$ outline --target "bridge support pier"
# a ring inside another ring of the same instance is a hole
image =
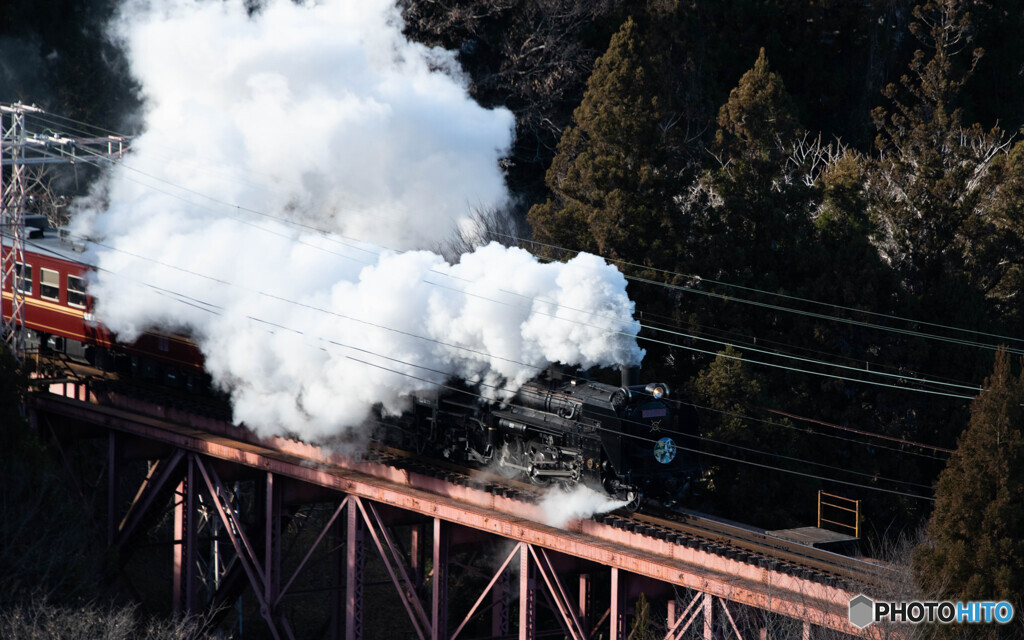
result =
[[[592,601],[592,582],[590,574],[586,573],[580,573],[579,578],[578,605],[578,614],[581,630],[586,637],[589,637],[591,631]]]
[[[511,577],[508,571],[499,573],[492,589],[491,598],[491,632],[494,637],[505,636],[509,634],[511,599]]]
[[[174,492],[174,511],[172,569],[172,610],[176,613],[195,614],[198,608],[197,591],[197,527],[199,518],[195,477],[195,466],[193,457],[189,456],[186,464],[187,468],[185,476],[178,484]]]
[[[426,640],[455,640],[489,595],[492,635],[501,637],[509,633],[511,562],[519,555],[518,638],[532,640],[538,636],[538,605],[545,601],[566,637],[576,640],[588,640],[596,627],[606,622],[610,638],[625,640],[630,631],[630,605],[641,583],[634,584],[630,573],[612,567],[608,574],[609,607],[602,619],[593,625],[594,576],[588,571],[558,571],[553,553],[528,543],[518,543],[453,634],[448,625],[448,579],[452,525],[436,517],[429,520],[429,542],[422,522],[409,525],[409,553],[402,551],[374,503],[351,495],[343,498],[288,580],[282,572],[281,546],[285,479],[267,471],[257,477],[254,500],[260,517],[247,531],[233,498],[210,463],[197,454],[178,451],[151,464],[124,520],[109,534],[114,543],[122,545],[165,485],[173,484],[172,597],[175,612],[200,613],[198,573],[201,560],[197,539],[207,509],[215,514],[209,524],[227,538],[246,574],[272,638],[295,638],[280,606],[283,599],[324,538],[331,532],[345,544],[335,553],[330,638],[360,640],[363,636],[363,592],[367,542],[373,542],[419,638]],[[681,614],[674,599],[668,602],[668,640],[679,640],[701,617],[703,639],[714,638],[716,608],[734,636],[742,638],[725,601],[708,593],[697,593]],[[111,463],[119,464],[121,445],[111,437],[108,448]],[[422,558],[429,543],[432,565],[430,576],[424,576]],[[108,505],[116,505],[116,481],[108,482]],[[579,590],[571,594],[566,588],[567,573],[573,575]],[[208,564],[215,568],[224,561],[213,553]],[[429,595],[423,594],[424,577],[430,578]],[[425,596],[430,598],[429,618],[421,599]],[[809,640],[810,624],[804,624],[803,639]],[[211,592],[217,590],[219,580],[215,575]],[[113,511],[107,520],[117,520]]]
[[[526,544],[520,544],[520,553],[519,616],[519,640],[533,640],[536,636],[536,621],[537,607],[536,596],[537,592],[536,585],[536,565],[530,561]]]
[[[346,577],[345,640],[361,640],[363,624],[363,572],[365,552],[363,542],[362,522],[351,496],[347,500]]]
[[[725,628],[729,636],[738,638],[742,640],[743,636],[729,608],[726,600],[709,593],[703,593],[697,592],[681,613],[677,613],[678,605],[674,598],[668,602],[667,629],[666,640],[679,640],[696,621],[698,616],[702,616],[703,622],[702,637],[706,640],[712,640],[715,636],[715,606],[716,600],[720,607],[724,619],[718,625]],[[767,640],[765,630],[761,629],[760,640]],[[804,633],[808,633],[809,623],[804,623]]]
[[[433,518],[433,538],[432,615],[431,638],[438,640],[446,640],[448,636],[448,586],[450,525],[438,518]]]

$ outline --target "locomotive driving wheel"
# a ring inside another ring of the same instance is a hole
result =
[[[521,474],[525,474],[528,466],[528,462],[521,442],[517,441],[510,441],[502,444],[498,457],[497,473],[506,478],[513,478]]]
[[[539,470],[545,466],[550,465],[558,459],[545,444],[536,440],[525,443],[525,458],[527,461],[526,465],[528,469],[527,476],[531,484],[540,487],[547,487],[552,484],[554,477],[546,474]]]
[[[624,508],[631,513],[639,510],[643,502],[643,493],[638,489],[632,489],[626,492],[625,500],[627,502]]]

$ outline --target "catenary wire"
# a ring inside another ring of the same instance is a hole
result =
[[[645,336],[634,336],[638,339],[708,355],[725,357],[755,364],[802,373],[896,389],[925,393],[961,399],[972,399],[973,396],[943,392],[938,390],[909,387],[797,368],[707,350]],[[786,354],[782,355],[755,348],[750,350],[805,362],[810,362],[820,366],[841,368],[875,376],[893,378],[901,380],[910,379],[921,383],[964,388],[973,391],[979,391],[978,387],[922,379],[879,371],[865,371],[859,368],[814,360]],[[732,343],[682,333],[656,327],[646,327],[652,330],[673,334],[682,337],[727,346]],[[300,239],[288,238],[306,245],[348,259],[357,260],[351,256],[330,251],[325,248],[305,242]],[[233,216],[239,222],[276,235],[287,237],[249,221]],[[564,321],[574,322],[592,328],[608,331],[606,328],[549,314],[543,314]],[[247,208],[235,206],[233,208],[259,214],[272,219],[288,222],[287,220],[270,214],[264,214]],[[597,317],[602,317],[598,313],[576,309],[548,301],[549,304]],[[230,207],[229,203],[186,189],[186,191],[208,199],[215,203]],[[322,234],[326,232],[311,226],[300,223],[295,223],[304,228]],[[463,294],[487,299],[500,304],[508,304],[475,294],[471,294],[463,290]],[[346,243],[340,244],[373,254],[372,250],[361,247],[352,247]],[[178,198],[175,194],[147,185],[168,196]],[[432,270],[432,272],[455,279],[461,279],[456,276]],[[523,294],[501,289],[503,293],[524,297]],[[174,184],[158,178],[154,178],[171,186],[178,188]],[[618,331],[620,335],[635,337],[625,332]],[[438,283],[424,281],[437,286],[445,286]],[[143,172],[138,172],[149,177],[153,177]]]
[[[771,296],[874,316],[1001,339],[1020,341],[1020,339],[1001,335],[906,318],[890,314],[881,313],[774,292],[714,280],[691,274],[683,274],[668,270],[653,268],[622,260],[604,258],[613,263],[672,276],[676,276]],[[709,296],[762,306],[775,310],[801,314],[817,318],[842,322],[888,331],[893,331],[925,338],[948,341],[967,346],[995,349],[996,345],[959,340],[936,335],[861,322],[839,317],[813,313],[795,309],[703,291],[694,288],[629,276],[625,276],[638,281]],[[237,208],[321,233],[326,231],[313,226],[232,204],[163,180],[154,176],[147,176],[225,206]],[[494,235],[505,237],[517,243],[528,243],[569,253],[579,253],[579,251],[495,231]],[[114,135],[129,137],[57,114],[47,113],[48,116]],[[41,114],[31,114],[35,118],[61,126]],[[1012,353],[1024,353],[1013,348]]]
[[[362,323],[381,329],[396,332],[407,336],[453,348],[467,351],[475,354],[497,359],[533,369],[539,372],[545,368],[533,365],[509,358],[504,358],[459,345],[455,345],[417,334],[399,330],[376,323],[356,318],[271,294],[241,286],[219,278],[143,256],[93,240],[88,240],[92,244],[134,257],[152,262],[156,264],[227,286],[236,287],[289,304],[301,306],[311,310]],[[742,419],[763,422],[770,425],[788,428],[796,428],[770,421],[762,420],[741,414],[718,410],[692,403],[683,403],[696,408],[731,415]],[[887,439],[895,440],[902,443],[923,448],[938,450],[949,451],[943,448],[886,437]],[[179,294],[148,283],[141,283],[154,289],[161,291],[167,296],[172,297]],[[206,307],[199,307],[194,304],[188,303],[199,308],[212,308],[223,309],[218,305],[202,301],[195,301]],[[865,436],[885,437],[881,435],[858,430],[850,429],[850,430]],[[848,441],[869,446],[888,448],[881,445],[841,438]],[[28,243],[38,250],[50,252],[50,250],[33,242]],[[97,268],[93,265],[78,261],[79,265]],[[831,437],[838,437],[811,431],[810,433]],[[903,451],[913,455],[925,455],[907,451]],[[99,269],[102,271],[113,274],[109,269]],[[790,414],[782,414],[793,418]]]
[[[686,450],[799,475],[870,489],[925,499],[929,498],[881,488],[858,484],[761,464],[688,448],[676,445]],[[219,306],[142,281],[131,278],[126,278],[131,282],[154,289],[178,301],[212,313],[218,313]],[[668,429],[664,430],[668,432],[698,439],[732,448],[780,458],[814,466],[830,466],[820,463],[801,459],[776,453],[723,442],[697,435]],[[316,339],[347,349],[407,366],[447,376],[449,373],[377,353],[370,350],[322,337]],[[432,380],[349,356],[344,356],[348,359],[443,388],[474,396],[485,401],[491,401],[486,396],[461,389]],[[910,481],[894,479],[833,466],[831,468],[845,473],[878,479],[894,483],[926,487]],[[309,337],[304,331],[252,316],[247,316],[247,319]],[[512,393],[509,388],[481,383],[480,384],[499,392]],[[634,434],[616,432],[624,436],[651,442],[656,441]],[[46,248],[30,242],[35,248],[53,253]],[[628,423],[647,426],[630,420],[622,420]],[[614,431],[605,427],[599,427],[606,432]]]
[[[953,387],[979,392],[980,387],[925,379],[880,371],[865,370],[847,365],[819,361],[789,354],[780,354],[748,346],[749,350],[804,362],[809,362],[822,366],[851,370],[874,376],[894,378],[900,380],[912,380],[919,383]],[[147,177],[229,208],[244,211],[289,224],[293,224],[306,230],[315,232],[328,238],[328,232],[317,227],[230,203],[175,184],[133,168],[122,161],[115,161],[117,164]],[[859,382],[897,389],[909,390],[964,399],[974,398],[960,394],[946,393],[935,390],[890,385],[863,379],[836,375],[759,361],[748,358],[735,358],[759,365],[785,369],[796,372],[834,378],[852,382]],[[641,324],[642,327],[655,331],[672,334],[689,339],[702,341],[727,346],[732,343]],[[656,343],[688,350],[709,355],[718,355],[715,353],[685,345],[658,340],[644,336],[637,337]],[[548,303],[575,311],[598,317],[602,316],[591,311],[576,309],[548,301]],[[240,222],[271,233],[275,232],[243,219],[234,217]],[[364,247],[353,247],[349,244],[341,242],[346,246],[375,255],[380,254]],[[171,197],[181,197],[149,185],[145,185]],[[440,275],[455,279],[461,279],[454,275],[431,270]],[[503,293],[525,297],[521,294],[502,289]],[[328,251],[349,259],[355,258]],[[325,251],[327,250],[315,245],[309,245]],[[665,284],[654,281],[649,281],[656,284]],[[592,325],[586,325],[592,328],[597,328]]]
[[[694,274],[686,274],[642,265],[622,260],[604,257],[610,262],[639,269],[713,284],[796,301],[905,322],[1016,342],[1022,342],[1024,339],[903,317],[895,315],[854,308],[776,292],[772,292],[710,279]],[[747,300],[733,296],[728,296],[648,279],[626,276],[637,281],[670,288],[773,309],[888,331],[892,331],[920,337],[991,349],[995,349],[999,346],[985,343],[965,341],[937,335],[862,322],[839,317],[813,313],[801,310]],[[493,231],[494,235],[507,238],[518,243],[526,243],[577,255],[580,251],[517,236]],[[1024,350],[1017,350],[1016,353],[1024,353]]]
[[[222,280],[221,280],[207,276],[204,274],[198,274],[194,272],[190,272],[196,275],[197,275],[208,278],[215,281],[221,282],[221,283],[230,285],[232,284]],[[286,302],[293,302],[294,304],[294,301],[290,301],[279,297],[276,298]],[[767,455],[781,455],[779,454],[773,454],[769,452],[760,452]],[[165,263],[159,263],[169,267],[176,268],[177,268],[172,265],[168,265]],[[817,463],[807,461],[803,461],[808,463],[809,464],[819,464]],[[212,306],[208,303],[202,302],[202,304],[209,306]],[[180,297],[179,300],[186,303],[186,304],[190,304],[190,303],[184,300],[180,300]],[[906,482],[904,481],[898,481],[892,480],[895,482]],[[325,311],[321,309],[320,309],[316,309],[320,311]],[[859,473],[857,472],[847,471],[853,473]],[[413,337],[418,337],[423,338],[420,336],[415,336]],[[457,346],[455,345],[446,345],[449,346]],[[142,257],[137,255],[136,255],[136,257]],[[692,435],[690,434],[683,434],[686,435]],[[489,354],[485,354],[489,356],[491,355]],[[308,305],[303,305],[306,306],[310,306]],[[201,307],[196,307],[199,308],[203,308]],[[381,327],[384,328],[388,328],[386,327]],[[730,445],[725,445],[728,446],[732,446]],[[180,270],[183,270],[179,268],[178,268]],[[185,270],[183,271],[187,271],[189,270]],[[276,296],[272,296],[270,297],[274,297]],[[191,306],[195,306],[197,305],[193,305]],[[128,253],[130,252],[125,252]],[[136,254],[131,254],[134,255]],[[372,324],[374,323],[369,323]],[[786,456],[781,456],[784,457]]]
[[[840,365],[834,365],[830,363],[824,363],[815,361],[816,364],[822,364],[826,366],[842,366]],[[809,372],[819,375],[828,375],[826,374],[822,374],[818,372]],[[932,381],[924,380],[916,380],[918,381],[927,383]],[[907,376],[896,376],[902,378]],[[721,342],[719,344],[725,344],[727,343]],[[898,388],[905,388],[903,387],[895,387]],[[771,354],[774,355],[779,355],[777,354]],[[447,275],[449,274],[444,274]],[[861,380],[856,380],[859,381]],[[940,383],[935,383],[938,384]]]

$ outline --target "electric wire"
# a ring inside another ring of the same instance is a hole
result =
[[[803,429],[794,425],[781,423],[736,412],[712,408],[687,401],[677,400],[675,401],[698,410],[737,418],[748,422],[764,424],[771,427],[782,428],[795,431],[805,435],[812,435],[839,440],[868,447],[888,450],[896,453],[916,456],[944,462],[946,458],[931,454],[900,449],[877,443],[868,442],[813,430]],[[942,451],[948,450],[930,445],[902,440],[897,440],[907,445],[929,450]],[[850,429],[852,431],[871,437],[877,435],[869,432]],[[845,429],[837,425],[822,422],[819,424]],[[796,419],[800,419],[800,416],[792,416]]]
[[[946,375],[924,374],[914,371],[907,371],[900,366],[822,350],[808,346],[788,343],[761,337],[735,329],[725,329],[701,324],[690,320],[680,323],[673,318],[649,311],[640,309],[635,313],[644,327],[666,327],[674,329],[682,329],[684,325],[691,331],[715,337],[734,346],[743,348],[747,345],[773,345],[771,352],[781,357],[785,357],[785,349],[817,356],[818,361],[827,362],[824,358],[830,357],[856,365],[856,370],[867,371],[873,366],[892,372],[902,372],[904,377],[921,380],[942,380],[963,385],[967,387],[973,387],[969,382]]]
[[[448,343],[432,338],[392,328],[381,324],[368,321],[318,307],[240,285],[212,276],[143,256],[93,240],[88,241],[98,246],[144,260],[191,275],[209,280],[226,286],[235,287],[282,302],[307,308],[314,311],[365,324],[425,341],[487,357],[505,361],[541,372],[544,368],[510,358],[505,358],[460,345]],[[726,414],[746,420],[761,422],[774,426],[794,429],[796,428],[732,412],[718,410],[693,403],[684,402],[683,404],[699,409]],[[950,451],[944,448],[901,440],[858,430],[848,429],[863,435],[890,439],[914,446],[937,450]],[[208,307],[223,310],[219,305],[203,301],[193,300],[204,307],[188,302],[192,306],[204,309]],[[148,283],[142,283],[171,297],[182,295]],[[890,449],[882,445],[866,443],[862,441],[840,438],[854,443]],[[60,256],[47,248],[30,241],[29,242],[34,248]],[[92,268],[97,267],[78,260],[79,265]],[[836,438],[839,437],[812,431],[811,433]],[[110,269],[99,269],[104,272],[114,274]],[[925,455],[907,451],[902,451],[912,455]],[[250,316],[249,319],[270,323]],[[782,414],[789,417],[800,418],[789,414]],[[841,427],[822,422],[828,426]],[[140,281],[128,279],[139,284]]]
[[[328,232],[317,227],[230,203],[175,184],[133,168],[121,161],[113,161],[121,166],[172,187],[177,188],[223,206],[252,213],[321,234],[325,238],[332,240]],[[864,370],[854,367],[804,358],[788,354],[777,354],[754,347],[747,349],[803,362],[809,362],[821,366],[851,370],[874,376],[893,378],[900,380],[912,380],[916,382],[965,389],[976,392],[980,391],[980,387],[917,378],[906,375],[894,374],[881,371]],[[947,393],[936,390],[891,385],[865,379],[842,376],[755,360],[749,358],[733,357],[736,359],[764,366],[784,369],[795,372],[834,378],[846,381],[863,383],[897,389],[908,390],[962,399],[972,399],[973,395]],[[641,324],[641,327],[689,339],[713,343],[728,347],[731,343]],[[669,342],[644,336],[635,336],[639,339],[713,356],[720,354],[687,345]],[[602,317],[591,311],[571,308],[550,301],[546,301],[550,304],[595,317]],[[380,254],[364,247],[356,247],[344,242],[340,244],[378,256]],[[238,221],[258,229],[275,233],[251,222],[232,216]],[[431,270],[435,273],[455,279],[459,279],[456,275]],[[503,293],[523,297],[527,297],[519,293],[501,289]],[[150,187],[171,197],[180,197],[161,189]],[[303,242],[299,239],[292,239],[313,247],[328,250]],[[328,251],[349,259],[355,258]],[[593,328],[604,329],[593,325],[584,325]],[[723,357],[732,357],[722,353]],[[628,336],[633,335],[618,332]]]
[[[872,434],[868,432],[856,429],[801,416],[778,410],[765,408],[766,411],[794,419],[818,424],[836,429],[843,430],[864,435],[872,435],[875,437],[918,447],[952,454],[955,451],[952,449],[908,441],[904,439],[882,434]]]
[[[823,362],[817,361],[812,361],[808,359],[802,359],[805,361],[810,361],[819,364],[827,366],[843,366],[841,365],[836,365],[832,363]],[[230,204],[220,200],[213,198],[209,198],[213,201],[226,206],[230,206]],[[941,384],[949,384],[947,383],[940,383],[932,381],[925,380],[915,379],[916,381],[928,383]],[[301,222],[300,225],[313,230],[323,233],[323,231],[314,227],[310,227],[309,225],[301,225]],[[681,334],[685,337],[696,339],[710,340],[706,338],[694,338],[693,336],[689,336],[685,334]],[[189,190],[193,193],[202,197],[208,197],[203,194]],[[906,376],[900,376],[893,374],[888,374],[901,379],[908,377]],[[162,181],[169,185],[181,188],[177,185],[175,185],[166,181]],[[826,374],[822,374],[819,372],[808,372],[818,375],[828,375]],[[773,355],[778,355],[771,352],[763,352]],[[656,328],[652,329],[660,330],[664,331],[664,329]],[[253,211],[254,213],[261,214],[261,212]],[[964,387],[966,388],[977,389],[974,387]],[[723,342],[719,342],[719,344],[728,344]],[[444,274],[443,275],[449,276],[452,274]],[[901,388],[905,389],[905,387],[895,387],[897,388]],[[683,346],[681,345],[674,345],[677,346]],[[862,381],[860,380],[853,380],[856,381]],[[275,218],[277,217],[271,216],[269,216]],[[435,284],[434,282],[429,284]],[[511,291],[506,293],[512,293]],[[959,397],[965,397],[964,395]],[[342,256],[345,257],[350,257],[348,256]],[[663,344],[668,344],[666,343],[663,342]],[[172,195],[171,193],[167,195]],[[168,264],[164,266],[169,266]],[[462,293],[467,293],[466,291]],[[682,347],[685,348],[685,346]]]
[[[899,321],[1008,340],[1017,341],[1022,339],[1002,335],[906,318],[890,314],[881,313],[774,292],[714,280],[693,274],[685,274],[641,265],[627,261],[604,257],[608,262],[671,276],[684,278],[771,296]],[[640,282],[768,308],[774,310],[805,315],[815,318],[842,322],[887,331],[893,331],[924,338],[948,341],[957,344],[994,349],[997,345],[960,340],[937,335],[862,322],[840,317],[821,314],[724,295],[638,277],[625,275],[629,279]],[[233,207],[323,234],[329,233],[318,227],[226,202],[148,174],[143,175],[228,207]],[[569,253],[580,253],[579,251],[495,231],[494,235],[508,238],[517,243],[527,243]],[[45,114],[85,127],[91,126],[86,123],[55,114]],[[113,135],[124,135],[94,126],[96,130]],[[36,119],[47,120],[42,114],[32,114]],[[137,171],[122,161],[117,161],[130,170]],[[1010,352],[1024,354],[1024,350],[1011,349]]]
[[[927,497],[898,491],[858,484],[761,464],[685,447],[675,445],[685,450],[762,467],[848,485],[923,499],[932,499]],[[481,394],[471,392],[449,385],[346,355],[345,358],[365,365],[378,368],[446,389],[470,395],[487,402],[493,401]],[[367,349],[350,345],[324,337],[315,337],[316,340],[407,366],[448,376],[449,373],[384,355]],[[829,466],[824,464],[733,444],[675,430],[665,429],[665,431],[738,449],[776,457],[814,466]],[[189,300],[199,304],[191,304],[196,308],[213,313],[218,313],[214,309],[224,309],[216,305],[128,277],[129,281],[169,295],[181,302],[189,304]],[[908,481],[886,478],[880,476],[832,466],[833,469],[846,473],[879,479],[895,483],[919,486],[926,486]],[[248,315],[248,319],[308,337],[305,331]],[[613,432],[623,436],[651,442],[655,440],[629,433],[624,433],[604,427],[597,427],[607,432]],[[493,390],[512,394],[512,389],[480,382],[481,386],[489,387]],[[33,247],[60,256],[54,252],[30,241]],[[630,420],[622,421],[641,426],[649,426]],[[89,266],[80,261],[81,266]],[[116,276],[123,277],[121,273]]]
[[[903,317],[896,315],[870,311],[786,294],[758,289],[705,278],[696,274],[686,274],[602,256],[607,261],[641,270],[713,284],[771,296],[883,318],[999,339],[1017,342],[1024,342],[1022,338],[969,329]],[[653,280],[631,276],[626,278],[650,284],[753,305],[835,321],[920,337],[991,349],[995,349],[1000,346],[986,343],[965,341],[938,335],[852,320],[836,316],[831,316],[728,296]],[[494,235],[507,238],[518,243],[531,244],[568,253],[578,254],[582,251],[558,246],[495,231]],[[1024,350],[1015,350],[1014,353],[1024,353]]]
[[[229,282],[209,276],[205,274],[200,274],[196,272],[171,265],[140,256],[124,251],[136,257],[146,259],[155,262],[164,266],[174,268],[180,271],[188,272],[194,275],[206,278],[216,282],[230,286],[237,286]],[[256,292],[262,295],[268,295],[269,297],[277,299],[286,302],[294,304],[300,304],[301,306],[305,306],[314,310],[327,313],[333,313],[328,311],[300,303],[294,301],[288,300],[279,296],[274,296],[271,294],[267,294],[264,292]],[[179,297],[177,297],[178,300],[184,303],[197,308],[205,310],[211,310],[206,307],[216,307],[216,305],[203,301],[198,301],[200,304],[205,305],[201,307],[186,300],[183,300]],[[169,295],[170,297],[174,297],[178,295],[165,289],[160,288],[152,285],[152,288],[162,291],[164,295]],[[410,336],[422,339],[426,339],[431,340],[427,338],[406,332],[400,332]],[[481,352],[473,350],[469,350],[481,355],[488,357],[496,357],[489,354],[485,354]],[[446,346],[463,349],[466,349],[458,345],[453,345],[445,343],[441,343]],[[375,323],[367,323],[369,324],[381,328],[390,330],[390,328],[379,325]],[[821,464],[809,461],[804,461],[805,463],[813,465]],[[764,452],[760,452],[767,455],[782,455],[780,454],[774,454],[770,452]],[[249,316],[249,319],[260,321],[260,319]],[[340,315],[341,317],[345,317],[349,319],[354,319],[349,317],[334,313],[334,315]],[[851,473],[859,473],[854,471],[844,470]],[[38,248],[43,248],[33,243],[32,244]],[[890,480],[896,482],[904,482],[906,481]],[[527,366],[532,366],[530,365],[525,365],[525,363],[517,363]],[[531,367],[536,370],[540,368],[537,367]],[[692,434],[682,434],[688,436],[692,436]],[[359,318],[354,320],[362,322]],[[784,458],[787,456],[780,456]],[[728,446],[734,446],[732,445],[725,445]],[[108,272],[108,270],[102,270]],[[417,365],[411,365],[414,366],[419,366]],[[861,474],[864,475],[869,475],[867,474]],[[387,356],[380,356],[383,357]],[[714,442],[713,440],[710,441]]]
[[[677,443],[676,448],[701,455],[711,456],[715,458],[728,460],[742,464],[747,464],[758,467],[806,477],[819,480],[852,486],[860,488],[893,494],[911,498],[920,499],[934,502],[935,498],[901,491],[841,480],[774,466],[708,452],[683,446]],[[636,440],[649,443],[657,443],[657,440],[635,434],[624,433],[600,426],[596,429],[603,431],[613,433]],[[357,359],[353,360],[374,367],[382,369],[403,375],[408,375],[416,379],[433,384],[437,384],[426,379],[411,375],[404,372],[396,371],[382,365],[367,362]],[[470,395],[476,395],[461,389],[453,389],[461,393],[467,393]],[[832,467],[840,470],[851,472],[850,470],[841,469],[837,467]],[[451,389],[453,388],[443,385],[437,385],[446,388]]]
[[[122,249],[118,249],[108,245],[99,242],[94,240],[89,241],[110,250],[113,250],[128,254],[139,259],[147,260],[161,265],[166,267],[175,269],[182,272],[188,273],[195,276],[206,278],[213,281],[229,286],[239,286],[227,281],[203,274],[197,273],[197,272],[179,267],[147,257],[127,251]],[[253,292],[268,296],[282,301],[294,304],[298,304],[312,308],[314,308],[292,300],[289,300],[279,296],[275,296],[266,293],[248,289]],[[459,291],[466,295],[474,295],[477,297],[482,297],[489,300],[503,304],[508,304],[475,294],[471,294],[465,291]],[[363,321],[341,314],[334,313],[334,315],[348,319],[354,320],[362,322]],[[328,251],[330,253],[343,257],[351,259],[351,256],[346,256],[346,255]],[[328,312],[323,309],[316,308],[315,310],[322,312],[328,313],[332,313],[334,312]],[[460,348],[455,345],[445,343],[445,346]],[[271,233],[275,233],[272,231],[258,226],[256,227],[265,230]],[[429,284],[434,284],[440,286],[445,286],[437,283],[426,281]],[[515,294],[515,292],[509,292],[505,290],[501,290],[504,292],[522,296],[520,294]],[[323,248],[316,245],[309,245],[321,249]],[[520,363],[516,363],[521,365],[530,366],[524,363]],[[423,339],[423,336],[413,336],[415,337]],[[829,364],[827,363],[817,363],[820,364]],[[550,304],[558,304],[553,302]],[[443,275],[450,275],[448,274],[440,274]],[[174,195],[168,193],[167,195]],[[459,279],[464,280],[466,279],[456,278]],[[367,323],[372,325],[374,323]],[[386,329],[388,327],[381,327]],[[582,312],[582,310],[576,310]],[[161,190],[159,191],[166,193]],[[276,234],[279,235],[284,235],[282,234]],[[905,388],[903,387],[897,387],[900,388]]]

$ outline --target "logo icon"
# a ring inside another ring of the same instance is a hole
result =
[[[875,621],[873,613],[874,607],[874,602],[864,594],[860,594],[849,601],[849,620],[852,625],[860,629],[864,629]]]

